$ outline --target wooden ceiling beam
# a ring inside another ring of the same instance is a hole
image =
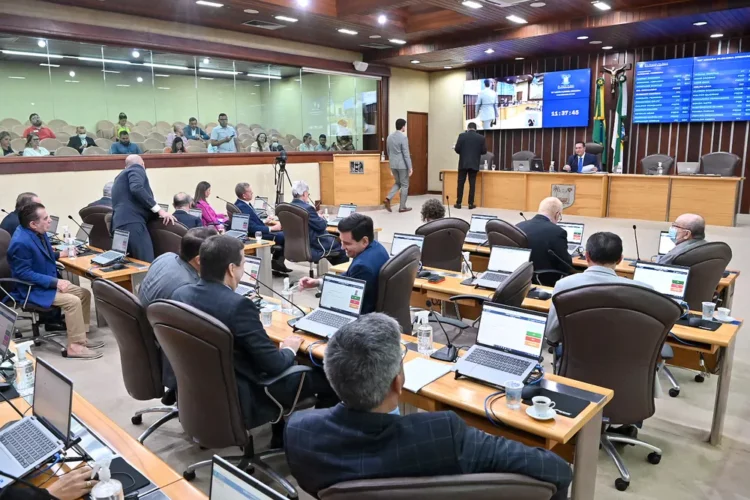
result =
[[[474,18],[467,16],[448,10],[440,10],[421,14],[412,15],[408,17],[406,25],[406,33],[414,33],[441,29],[450,26],[458,26],[475,22]]]

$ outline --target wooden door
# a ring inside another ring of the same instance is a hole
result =
[[[426,194],[428,185],[427,180],[428,176],[427,169],[428,147],[428,113],[407,112],[407,133],[412,162],[413,172],[410,182],[409,191],[409,195],[419,195]]]

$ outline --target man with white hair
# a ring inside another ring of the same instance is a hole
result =
[[[100,199],[93,202],[88,205],[89,207],[94,206],[105,206],[112,207],[112,192],[113,182],[107,182],[103,188],[103,195]]]
[[[707,243],[705,236],[705,220],[701,215],[687,213],[679,216],[670,227],[669,234],[671,240],[675,243],[675,247],[666,254],[658,257],[657,263],[662,264],[672,264],[676,258],[694,247],[701,246]]]
[[[331,264],[336,265],[348,261],[348,258],[342,249],[340,241],[334,236],[327,232],[327,221],[319,215],[310,201],[309,185],[304,181],[294,181],[292,188],[293,199],[292,204],[307,211],[309,215],[309,240],[313,261],[317,262],[324,257],[328,259]]]
[[[529,220],[521,222],[516,226],[526,234],[531,254],[531,260],[535,270],[556,270],[569,273],[572,266],[572,258],[567,249],[567,232],[556,224],[562,221],[563,205],[557,197],[549,197],[542,200],[539,205],[538,214]],[[546,273],[539,276],[540,283],[547,286],[554,286],[559,276],[553,273]],[[550,249],[558,258],[549,254]]]
[[[125,169],[116,177],[112,189],[112,201],[113,209],[112,226],[114,230],[129,231],[128,254],[136,259],[148,262],[154,261],[154,249],[147,227],[149,220],[156,218],[161,218],[164,224],[174,224],[175,218],[160,208],[159,204],[155,200],[145,170],[145,163],[139,155],[128,155],[125,160]]]

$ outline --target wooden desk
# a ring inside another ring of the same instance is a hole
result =
[[[328,226],[326,231],[330,234],[338,236],[339,232],[336,226]],[[379,240],[379,234],[382,230],[382,228],[378,227],[374,228],[374,240],[377,241]]]
[[[262,259],[258,277],[260,281],[269,285],[272,285],[272,260],[271,249],[274,245],[273,241],[264,240],[257,244],[253,238],[252,240],[248,240],[244,247],[244,255],[254,255]],[[266,286],[258,284],[260,285],[261,294],[272,295],[272,292],[268,291]]]
[[[92,255],[79,256],[75,258],[61,257],[58,261],[65,267],[65,271],[77,277],[84,277],[89,279],[102,278],[118,284],[132,293],[137,293],[137,287],[144,277],[149,267],[149,263],[128,258],[126,263],[127,269],[106,272],[102,272],[100,266],[91,262],[96,256],[96,254]],[[91,249],[97,252],[103,252],[96,248]]]
[[[671,176],[641,175],[610,175],[609,180],[609,204],[607,217],[664,221],[668,220]]]
[[[712,225],[735,226],[738,207],[738,200],[742,178],[735,177],[672,176],[668,220],[674,220],[683,213],[697,213],[704,217],[706,223]]]
[[[381,163],[379,154],[333,154],[333,162],[319,162],[320,174],[321,204],[330,206],[354,202],[363,206],[377,206],[382,204],[383,200],[381,194]],[[365,167],[362,173],[351,173],[350,162],[362,162]]]

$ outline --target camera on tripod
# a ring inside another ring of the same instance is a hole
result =
[[[276,187],[276,205],[284,202],[284,183],[285,177],[291,187],[292,183],[288,173],[285,168],[287,163],[287,153],[282,145],[275,141],[271,145],[270,151],[278,152],[279,155],[275,158],[275,162],[273,166],[275,174],[274,182]]]
[[[271,151],[279,152],[279,156],[276,157],[275,162],[281,169],[285,168],[287,161],[287,153],[282,145],[275,141],[271,146]]]

